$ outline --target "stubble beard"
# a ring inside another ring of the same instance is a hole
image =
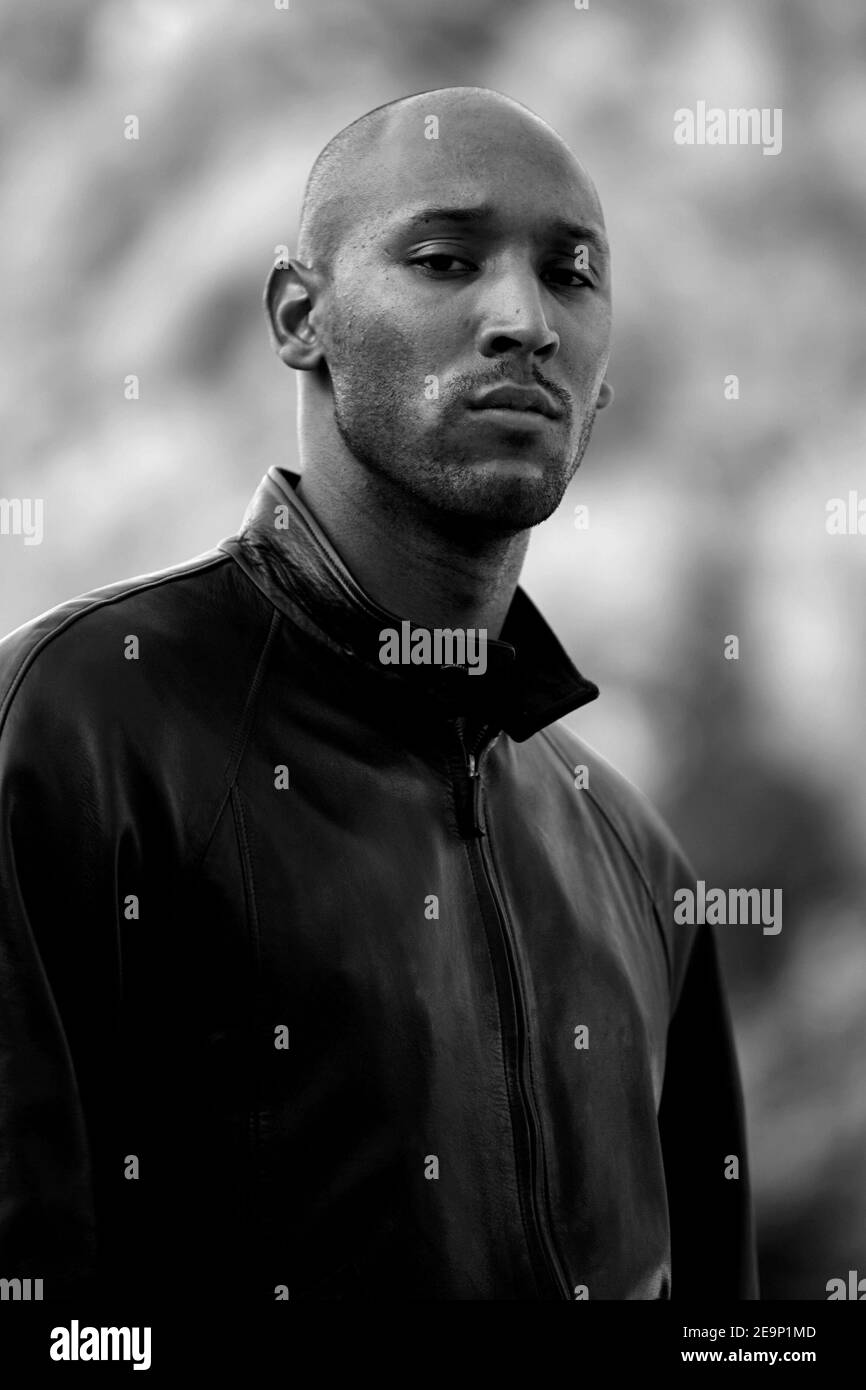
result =
[[[477,452],[471,452],[459,441],[445,455],[430,448],[429,435],[407,436],[394,399],[377,400],[375,410],[370,410],[366,396],[363,403],[334,390],[334,421],[346,448],[368,475],[368,483],[388,501],[388,511],[395,522],[405,519],[407,510],[422,514],[445,533],[510,536],[536,526],[553,514],[581,463],[591,438],[598,407],[593,406],[584,414],[572,456],[566,463],[552,451],[539,472],[498,471],[479,467]],[[405,404],[398,407],[405,417]]]

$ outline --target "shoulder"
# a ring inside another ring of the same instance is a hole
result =
[[[100,587],[62,603],[23,624],[0,641],[0,743],[21,739],[28,733],[57,747],[66,732],[87,728],[89,738],[98,730],[158,731],[160,722],[193,706],[211,709],[217,719],[221,699],[229,717],[256,663],[273,616],[273,609],[254,591],[225,552],[216,548],[177,565]]]
[[[561,722],[547,728],[542,732],[577,778],[579,769],[584,769],[585,788],[589,799],[610,822],[614,830],[637,859],[650,871],[660,855],[665,861],[672,856],[686,864],[686,857],[677,837],[644,793],[589,743],[576,735]]]

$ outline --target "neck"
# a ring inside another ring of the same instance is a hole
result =
[[[339,458],[326,467],[307,460],[297,491],[360,586],[382,607],[423,627],[484,629],[491,638],[499,637],[518,582],[529,539],[528,529],[512,536],[479,537],[477,524],[460,526],[424,514],[387,480],[370,474],[355,461]]]

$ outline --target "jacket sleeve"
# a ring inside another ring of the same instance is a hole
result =
[[[670,1216],[672,1256],[671,1299],[748,1300],[759,1298],[744,1107],[739,1070],[713,929],[706,925],[696,927],[669,1030],[666,1066],[659,1116]]]
[[[46,689],[29,677],[17,693],[9,679],[6,642],[0,656],[0,1276],[41,1280],[46,1301],[86,1289],[94,1271],[95,1223],[90,1155],[80,1074],[88,1075],[97,1037],[110,1050],[98,1003],[102,982],[94,972],[88,926],[107,887],[97,848],[96,808],[88,790],[86,752],[63,715],[64,691]]]

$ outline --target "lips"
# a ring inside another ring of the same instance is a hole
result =
[[[475,410],[500,409],[541,414],[552,419],[558,418],[561,413],[547,393],[537,386],[500,385],[476,394],[469,402],[470,408]]]

